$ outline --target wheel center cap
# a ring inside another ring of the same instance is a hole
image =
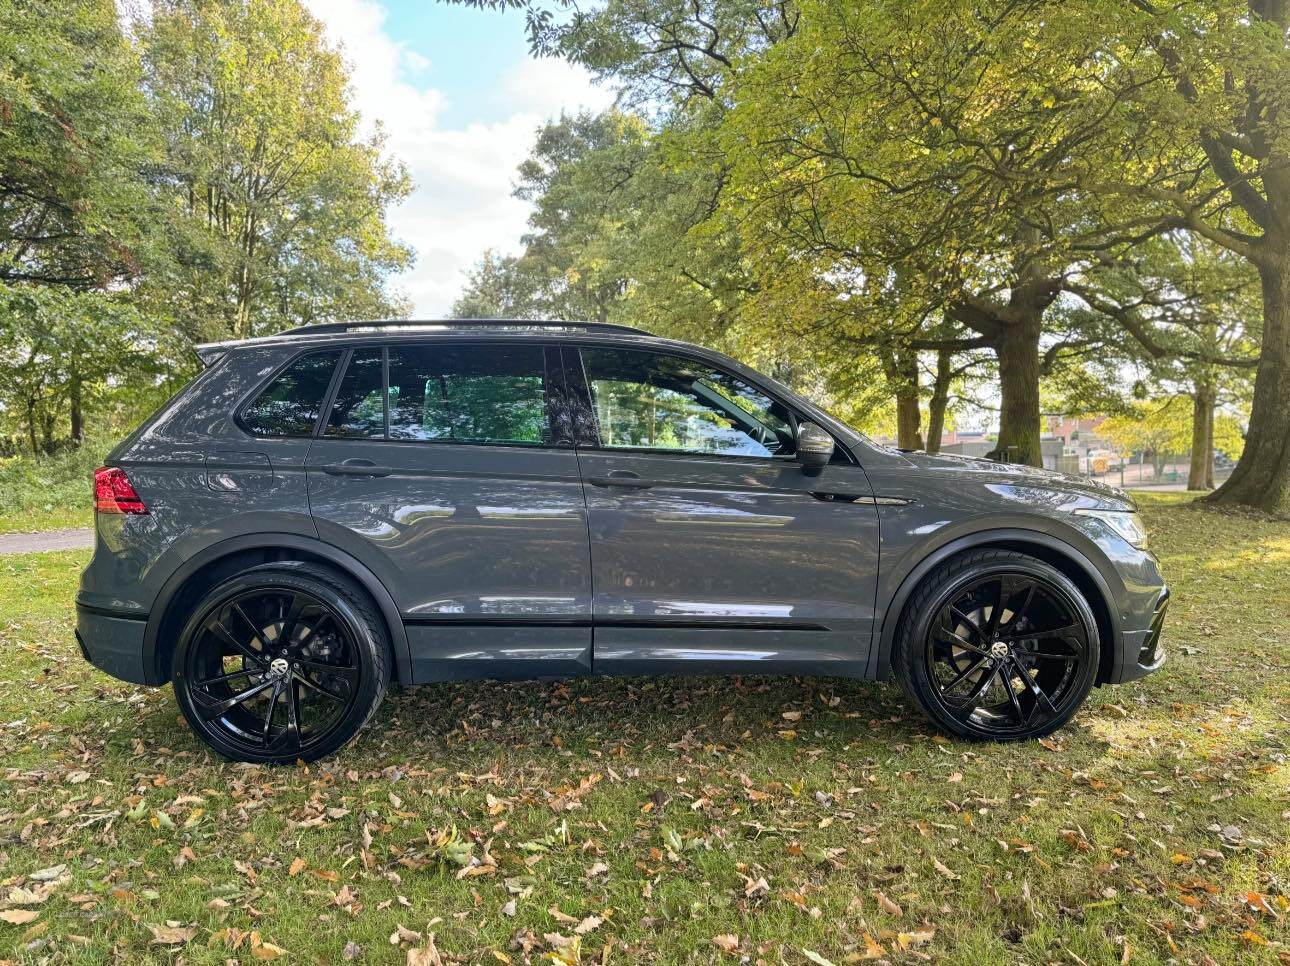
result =
[[[1009,645],[1005,642],[1001,641],[994,641],[990,647],[990,652],[993,657],[999,659],[1007,657],[1010,651]]]
[[[275,659],[270,663],[269,672],[272,677],[277,678],[285,677],[290,672],[290,663],[285,659],[280,657]]]

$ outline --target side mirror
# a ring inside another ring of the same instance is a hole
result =
[[[811,422],[803,422],[798,425],[796,457],[804,472],[812,474],[817,473],[830,462],[835,445],[832,436],[819,426]]]

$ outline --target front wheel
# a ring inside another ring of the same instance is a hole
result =
[[[1047,735],[1065,724],[1084,702],[1097,674],[1100,644],[1096,620],[1082,593],[1068,577],[1047,563],[1021,553],[1006,551],[979,551],[949,560],[927,576],[907,606],[897,633],[894,672],[911,698],[941,729],[961,737],[1000,740],[1019,740]]]
[[[173,680],[178,706],[196,733],[220,755],[244,762],[279,763],[316,760],[344,746],[367,723],[381,702],[389,681],[389,643],[384,624],[361,589],[331,568],[303,562],[285,562],[253,567],[211,589],[195,608],[180,637],[173,661]]]

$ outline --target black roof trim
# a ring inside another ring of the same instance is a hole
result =
[[[469,319],[415,320],[408,319],[394,320],[336,322],[319,323],[296,327],[276,334],[280,336],[343,333],[375,329],[392,329],[410,327],[479,328],[546,328],[569,329],[651,335],[644,330],[626,325],[594,322],[517,319]]]

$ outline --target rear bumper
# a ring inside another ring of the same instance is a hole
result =
[[[1167,655],[1161,643],[1164,621],[1168,606],[1170,593],[1167,587],[1162,587],[1153,610],[1149,627],[1143,630],[1125,631],[1123,635],[1123,646],[1108,683],[1121,683],[1139,679],[1161,668],[1166,661]]]
[[[127,616],[77,603],[77,619],[75,635],[84,658],[104,672],[123,681],[139,684],[150,683],[145,671],[144,648],[144,636],[147,624],[146,618],[132,614]]]

